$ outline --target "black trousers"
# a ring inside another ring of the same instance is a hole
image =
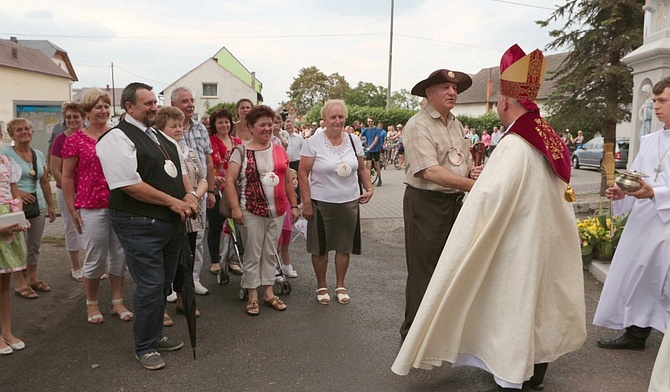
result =
[[[420,304],[453,225],[462,206],[463,194],[447,194],[416,189],[408,186],[405,191],[403,202],[403,210],[405,237],[405,248],[407,269],[408,273],[405,297],[406,301],[405,318],[399,330],[403,341],[406,336],[418,310]]]

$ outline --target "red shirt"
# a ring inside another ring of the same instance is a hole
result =
[[[228,149],[221,139],[214,135],[210,135],[210,140],[213,151],[211,155],[215,172],[215,176],[225,178],[225,174],[228,168],[231,150]],[[231,136],[231,140],[234,147],[242,144],[241,139]],[[223,184],[219,187],[223,190],[224,186]]]

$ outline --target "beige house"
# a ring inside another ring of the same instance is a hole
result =
[[[0,126],[6,135],[6,122],[16,117],[26,117],[32,122],[34,130],[32,146],[41,150],[46,153],[48,141],[53,126],[62,121],[61,110],[61,103],[71,99],[71,85],[76,79],[74,72],[70,73],[65,64],[69,64],[69,60],[63,62],[63,68],[56,62],[41,50],[22,45],[13,37],[9,40],[0,40],[0,98]],[[57,55],[60,59],[67,58],[67,54],[61,50]]]
[[[213,57],[208,59],[165,88],[160,94],[164,96],[164,105],[170,105],[170,96],[177,87],[187,87],[193,92],[196,107],[194,118],[201,118],[208,109],[220,103],[235,102],[242,98],[246,98],[255,103],[262,101],[262,83],[257,80],[254,72],[249,71],[224,47],[216,53]]]

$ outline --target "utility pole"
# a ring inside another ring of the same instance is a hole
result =
[[[112,89],[112,103],[113,111],[113,115],[115,118],[117,114],[116,109],[115,89],[114,74],[114,69],[113,62],[111,62],[111,69]]]
[[[393,31],[394,9],[394,0],[391,0],[391,7],[390,30],[390,34],[389,55],[388,76],[386,104],[386,110],[390,109],[391,105],[391,92],[392,70],[392,58],[393,36]]]

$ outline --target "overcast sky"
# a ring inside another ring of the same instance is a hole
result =
[[[13,36],[23,39],[46,39],[68,52],[79,79],[74,88],[112,84],[110,66],[113,61],[116,88],[134,81],[148,82],[160,91],[213,55],[224,46],[263,83],[265,102],[273,106],[288,100],[286,92],[301,68],[315,66],[327,75],[338,71],[353,87],[360,81],[387,86],[391,0],[250,0],[246,1],[212,0],[113,1],[109,2],[63,0],[59,1],[21,0],[17,5],[0,9],[0,37],[6,39]],[[483,68],[498,65],[502,53],[516,42],[527,52],[537,48],[543,49],[551,41],[548,28],[541,28],[534,23],[549,17],[558,0],[395,0],[392,91],[411,87],[435,69],[444,68],[474,73]]]

